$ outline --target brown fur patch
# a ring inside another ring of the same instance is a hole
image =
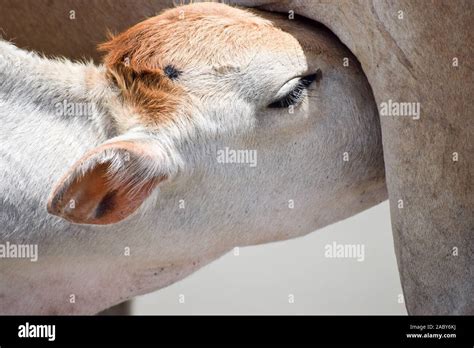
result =
[[[181,71],[205,65],[218,70],[221,66],[241,65],[251,60],[250,51],[255,53],[264,46],[268,49],[278,50],[287,48],[286,36],[270,22],[257,16],[251,12],[216,3],[200,3],[170,9],[155,17],[145,20],[100,46],[99,49],[106,52],[104,63],[122,91],[124,98],[138,108],[144,116],[146,124],[154,124],[173,117],[178,105],[184,102],[185,93],[179,82],[179,78],[172,82],[162,71],[168,64]]]
[[[183,94],[179,88],[173,84],[173,82],[166,77],[161,69],[141,69],[138,67],[130,67],[128,64],[118,63],[113,66],[109,67],[109,73],[116,83],[122,92],[125,101],[136,107],[143,120],[146,124],[151,126],[172,118]]]

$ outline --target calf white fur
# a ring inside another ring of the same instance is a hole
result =
[[[159,289],[182,278],[235,247],[298,237],[357,213],[386,199],[380,127],[371,90],[356,60],[336,39],[326,32],[301,23],[295,31],[284,17],[252,13],[220,4],[196,4],[172,9],[141,23],[102,46],[106,54],[103,66],[57,59],[50,59],[18,49],[8,42],[0,42],[0,242],[38,244],[38,262],[14,257],[0,260],[0,313],[5,314],[92,314],[140,294]],[[258,159],[254,167],[246,163],[221,163],[217,151],[254,150]],[[81,106],[81,112],[60,112],[69,105]],[[349,58],[349,67],[343,66],[343,58]]]

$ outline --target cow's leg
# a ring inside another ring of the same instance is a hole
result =
[[[97,315],[105,316],[112,315],[131,315],[132,301],[130,300],[131,301],[126,301],[117,305],[116,305],[98,313]]]
[[[290,10],[325,24],[346,44],[359,59],[371,85],[378,105],[390,102],[413,102],[420,106],[419,120],[413,109],[409,116],[382,116],[382,134],[396,254],[408,312],[412,314],[474,314],[474,238],[473,147],[472,136],[474,132],[472,120],[474,105],[472,98],[474,86],[472,60],[472,19],[473,3],[468,1],[440,1],[429,7],[422,2],[396,1],[389,2],[367,1],[354,2],[300,1],[241,0],[248,5],[268,3],[263,9],[282,12]]]

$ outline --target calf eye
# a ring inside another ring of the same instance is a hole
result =
[[[286,95],[282,97],[268,105],[269,108],[286,108],[292,105],[297,105],[301,101],[304,91],[315,81],[319,80],[321,77],[321,71],[318,69],[316,73],[305,76],[300,79],[295,87]]]

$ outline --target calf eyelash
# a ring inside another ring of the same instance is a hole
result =
[[[301,100],[303,96],[304,92],[313,82],[319,80],[321,77],[321,71],[318,69],[316,73],[302,77],[298,82],[296,86],[285,96],[275,101],[268,105],[269,108],[286,108],[292,105],[297,105]]]

